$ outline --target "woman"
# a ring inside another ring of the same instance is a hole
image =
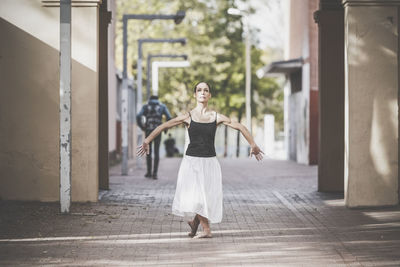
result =
[[[178,175],[176,190],[172,207],[172,213],[179,216],[191,214],[196,214],[193,220],[188,222],[191,229],[189,236],[196,238],[208,238],[212,237],[209,222],[214,223],[219,223],[222,219],[222,183],[220,166],[216,157],[214,142],[216,127],[221,123],[237,130],[239,129],[251,146],[250,156],[255,155],[256,160],[261,160],[263,153],[255,143],[249,131],[242,124],[233,121],[224,115],[216,113],[208,108],[208,102],[211,97],[210,86],[205,82],[199,82],[194,89],[194,97],[196,98],[197,104],[195,108],[186,114],[178,116],[160,125],[147,137],[139,148],[137,154],[141,156],[149,152],[149,143],[163,131],[183,123],[187,126],[190,142],[181,163]],[[199,224],[203,226],[203,233],[196,235]]]

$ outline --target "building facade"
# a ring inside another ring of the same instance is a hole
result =
[[[0,198],[14,200],[59,201],[59,82],[59,33],[60,29],[59,1],[21,0],[6,0],[0,2],[0,32],[2,37],[0,41],[0,122]],[[72,201],[97,201],[99,186],[108,187],[108,144],[107,105],[107,96],[102,92],[107,91],[108,80],[103,77],[108,71],[107,55],[108,23],[111,16],[104,6],[108,1],[91,0],[87,1],[73,1],[71,30],[72,34],[72,82],[71,86],[72,104],[72,145],[71,152],[72,156],[71,193]]]
[[[284,73],[288,81],[285,87],[285,129],[288,152],[288,158],[302,163],[311,164],[318,162],[318,190],[324,192],[344,192],[345,203],[349,207],[380,206],[397,205],[399,201],[399,181],[398,168],[399,146],[398,138],[399,128],[399,36],[400,1],[394,0],[381,1],[369,0],[287,0],[287,40],[285,50],[285,60],[274,62],[263,70],[267,73]]]
[[[284,88],[284,119],[285,145],[288,159],[305,164],[318,164],[318,62],[318,29],[313,20],[313,13],[318,9],[318,0],[287,0],[285,4],[285,37],[284,60],[275,62],[264,68],[265,75],[272,75],[281,74],[285,75],[287,81]]]

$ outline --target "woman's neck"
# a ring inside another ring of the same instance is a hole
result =
[[[206,103],[203,103],[197,102],[197,105],[195,109],[199,112],[201,113],[199,114],[205,114],[208,110],[208,105],[207,101]]]

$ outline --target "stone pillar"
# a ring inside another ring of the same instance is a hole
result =
[[[344,11],[342,6],[340,0],[320,0],[320,9],[313,14],[319,30],[319,56],[319,105],[319,150],[318,187],[318,191],[325,192],[343,192],[344,188]]]
[[[108,28],[111,18],[111,13],[107,9],[107,0],[105,0],[100,4],[99,13],[99,80],[99,150],[98,154],[99,158],[99,189],[109,189],[109,181],[108,144],[108,84]]]
[[[398,50],[399,46],[398,37],[398,18],[400,1],[344,0],[343,4],[345,11],[345,157],[344,165],[345,183],[345,203],[347,207],[380,206],[393,205],[398,204],[398,96],[399,81]]]

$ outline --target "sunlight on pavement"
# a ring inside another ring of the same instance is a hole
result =
[[[363,212],[365,215],[373,218],[379,221],[383,221],[392,220],[400,221],[400,211],[372,211],[374,212],[368,211],[370,212]]]
[[[389,223],[383,223],[375,224],[371,224],[361,225],[357,227],[360,228],[369,229],[372,228],[380,228],[378,229],[385,228],[389,228],[400,229],[400,222],[391,222]]]
[[[64,237],[53,237],[33,238],[11,239],[0,239],[0,243],[11,242],[32,242],[36,241],[40,242],[45,241],[65,241],[88,240],[114,240],[128,238],[142,238],[154,236],[154,237],[167,236],[165,237],[180,236],[187,236],[187,232],[173,232],[171,233],[157,233],[153,234],[149,233],[139,234],[117,235],[93,236],[86,236]],[[213,234],[241,233],[248,232],[254,232],[251,230],[224,230],[222,231],[213,231]],[[158,240],[163,240],[167,241],[172,239],[146,239],[151,241]],[[191,240],[191,238],[187,238],[183,239],[173,239],[177,241],[184,240]],[[142,240],[139,242],[146,241],[147,240]]]
[[[341,207],[345,205],[344,203],[344,199],[333,199],[331,200],[323,200],[323,203],[328,206],[337,207]]]

